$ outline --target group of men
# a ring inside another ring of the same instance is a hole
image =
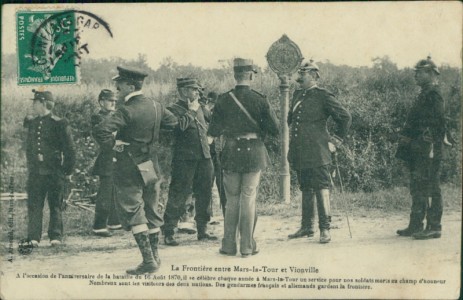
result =
[[[234,77],[237,85],[231,90],[218,96],[212,111],[200,100],[204,89],[196,78],[177,78],[178,101],[167,107],[144,95],[142,89],[146,74],[118,66],[118,75],[114,77],[117,95],[110,90],[102,90],[98,99],[101,109],[92,119],[93,135],[100,147],[100,153],[95,163],[94,174],[100,176],[93,233],[100,236],[111,236],[109,229],[123,228],[132,232],[143,259],[141,264],[126,272],[130,274],[152,273],[159,268],[161,261],[158,251],[159,235],[162,230],[166,246],[178,246],[174,231],[185,210],[185,204],[189,197],[194,196],[198,240],[218,240],[206,230],[211,214],[212,187],[215,171],[224,215],[224,235],[219,253],[233,256],[240,252],[243,258],[260,252],[253,236],[257,221],[256,199],[261,173],[268,163],[268,154],[264,142],[266,136],[277,136],[279,131],[277,118],[265,96],[250,88],[257,70],[250,59],[235,58],[234,63]],[[345,139],[351,123],[351,115],[331,93],[316,85],[321,75],[318,66],[312,60],[303,62],[298,72],[299,89],[293,95],[287,120],[290,130],[290,141],[288,159],[297,176],[302,195],[302,227],[288,238],[314,237],[315,210],[319,212],[320,243],[330,243],[330,193],[331,185],[330,168],[332,155]],[[429,59],[418,62],[415,69],[417,83],[423,89],[410,113],[401,141],[405,146],[405,154],[399,157],[409,162],[411,173],[411,191],[413,202],[409,227],[396,233],[402,236],[413,236],[417,238],[439,238],[441,229],[442,203],[439,186],[441,151],[445,133],[443,118],[443,102],[436,87],[436,76],[440,73],[434,63]],[[64,176],[70,176],[75,162],[75,148],[67,121],[50,114],[55,101],[49,91],[34,91],[33,108],[38,117],[26,117],[25,125],[28,129],[27,155],[29,171],[28,192],[28,239],[37,247],[41,239],[43,203],[47,196],[50,208],[50,222],[48,234],[53,246],[61,244],[63,229],[61,210]],[[172,170],[167,204],[164,214],[160,206],[156,185],[160,174],[155,144],[158,140],[161,129],[172,131],[175,140],[172,151]],[[327,122],[330,117],[337,126],[331,135],[327,129]],[[423,220],[426,215],[428,225],[423,231]],[[120,107],[115,109],[116,101],[120,101]],[[432,197],[432,204],[428,205],[428,197]]]

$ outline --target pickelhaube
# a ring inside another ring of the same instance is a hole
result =
[[[428,56],[427,59],[423,59],[421,60],[415,65],[414,70],[424,69],[433,70],[436,74],[440,74],[440,72],[438,69],[438,68],[434,62],[432,61],[431,56]]]
[[[304,60],[299,68],[299,72],[306,72],[313,71],[313,70],[318,72],[319,70],[319,68],[317,64],[311,59],[307,60]]]
[[[49,91],[38,91],[34,89],[32,91],[34,94],[34,98],[31,99],[31,100],[43,102],[45,101],[49,101],[54,102],[54,99],[52,93]]]

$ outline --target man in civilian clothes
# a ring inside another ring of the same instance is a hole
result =
[[[224,255],[237,255],[237,230],[239,231],[240,237],[239,251],[243,257],[257,254],[258,250],[254,238],[254,232],[257,220],[256,207],[256,199],[261,173],[268,163],[268,154],[263,141],[267,134],[276,136],[278,132],[277,119],[265,96],[251,89],[250,85],[256,72],[252,60],[238,58],[234,59],[234,77],[236,81],[236,85],[234,89],[219,96],[208,132],[209,136],[216,137],[224,136],[225,144],[222,153],[221,160],[223,171],[223,181],[227,200],[225,212],[224,229],[224,237],[219,252]]]
[[[437,79],[440,73],[434,62],[429,57],[418,62],[415,67],[415,80],[421,90],[409,113],[405,127],[401,134],[401,142],[408,145],[408,152],[399,157],[407,162],[410,172],[410,192],[412,199],[412,203],[409,224],[407,228],[397,230],[397,234],[401,236],[411,236],[416,239],[432,239],[441,237],[441,222],[443,211],[443,205],[440,185],[441,165],[443,157],[443,144],[452,145],[446,141],[446,129],[444,109],[444,101],[439,90]],[[423,222],[426,217],[426,228],[423,228]]]
[[[209,208],[212,197],[213,168],[207,135],[207,123],[210,117],[210,112],[205,105],[199,102],[201,86],[196,78],[178,78],[177,85],[180,99],[168,108],[178,118],[179,126],[174,132],[175,143],[173,147],[172,170],[167,206],[164,216],[165,223],[163,227],[165,245],[174,246],[180,245],[174,238],[174,231],[177,226],[179,219],[185,212],[185,204],[188,198],[193,194],[195,201],[197,236],[198,240],[217,240],[217,237],[207,233],[207,224],[212,216]]]
[[[105,237],[109,237],[112,235],[108,228],[113,230],[122,228],[118,219],[115,204],[115,189],[113,179],[113,175],[115,156],[114,150],[106,151],[100,150],[91,174],[99,176],[99,188],[96,200],[95,215],[93,229],[93,233],[98,236]],[[97,114],[92,115],[91,120],[92,129],[99,124],[105,119],[112,115],[115,110],[117,101],[114,94],[111,90],[105,89],[99,93],[98,101],[101,108],[100,109]]]
[[[331,155],[342,142],[351,124],[351,117],[348,111],[335,99],[334,95],[318,86],[317,82],[320,76],[318,66],[311,60],[302,63],[297,81],[300,85],[300,89],[296,90],[293,96],[287,121],[290,127],[290,140],[288,158],[292,168],[296,170],[299,184],[302,191],[302,217],[301,228],[295,233],[287,236],[291,239],[305,236],[312,237],[314,233],[314,227],[315,196],[318,213],[320,236],[320,243],[327,243],[331,241],[330,230],[331,215],[330,208],[330,194],[331,182],[330,173]],[[337,125],[333,136],[329,135],[327,128],[327,121],[330,116]]]
[[[124,229],[131,230],[133,234],[143,258],[142,263],[135,268],[127,270],[127,274],[136,275],[155,272],[161,263],[158,252],[159,230],[163,223],[163,219],[158,206],[159,200],[156,196],[155,183],[155,172],[158,168],[157,156],[154,150],[154,143],[158,140],[160,128],[172,129],[176,127],[178,123],[176,118],[160,104],[143,95],[142,88],[144,79],[147,75],[139,71],[118,67],[119,74],[112,79],[116,81],[119,100],[125,103],[115,113],[101,122],[94,130],[94,136],[104,151],[116,150],[116,161],[114,171],[114,180],[117,193],[116,200],[119,217]],[[113,132],[117,132],[115,138]]]
[[[58,246],[62,244],[63,230],[62,210],[64,181],[69,180],[74,166],[76,157],[75,148],[70,129],[67,120],[57,117],[51,113],[55,103],[51,91],[33,91],[34,95],[33,102],[33,111],[38,116],[26,116],[23,127],[27,128],[26,153],[28,169],[28,179],[27,186],[28,198],[27,202],[28,214],[28,238],[34,247],[38,247],[42,234],[42,225],[44,201],[47,197],[50,213],[48,236],[52,246]]]

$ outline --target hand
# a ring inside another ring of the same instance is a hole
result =
[[[199,101],[197,100],[199,99],[196,99],[192,101],[188,101],[188,106],[189,110],[197,111],[199,109],[200,105]]]
[[[124,146],[126,145],[130,145],[130,143],[125,142],[121,140],[116,140],[113,149],[114,150],[117,152],[123,152],[124,150]]]
[[[336,151],[336,147],[332,142],[328,142],[328,146],[329,150],[331,153],[335,153]]]
[[[329,151],[332,153],[336,152],[336,150],[342,143],[343,142],[342,139],[341,139],[335,135],[334,136],[333,135],[328,143]]]
[[[67,182],[72,182],[72,175],[66,175],[65,178]]]

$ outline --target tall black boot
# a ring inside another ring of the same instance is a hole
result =
[[[330,230],[331,217],[330,204],[330,193],[329,189],[323,189],[316,192],[317,202],[317,206],[319,219],[320,237],[320,243],[328,243],[331,241]]]
[[[156,271],[159,267],[155,261],[152,252],[150,244],[148,232],[144,231],[133,235],[140,250],[143,259],[142,263],[137,266],[136,268],[127,270],[126,272],[131,275],[140,275],[146,273],[152,273]]]
[[[161,264],[161,260],[158,252],[159,236],[159,232],[155,233],[149,234],[149,240],[153,256],[154,259],[158,266],[162,265]]]
[[[288,238],[291,239],[300,238],[305,236],[309,237],[313,237],[314,233],[313,227],[314,225],[314,218],[315,208],[314,193],[312,189],[307,191],[302,191],[302,211],[301,228],[293,234],[288,235]]]
[[[428,197],[418,194],[419,195],[413,194],[412,197],[412,204],[409,223],[408,227],[397,231],[398,236],[404,236],[408,237],[413,235],[415,233],[423,231],[423,220],[424,220],[428,204]]]
[[[215,236],[207,233],[207,224],[197,224],[198,235],[197,233],[198,240],[216,240],[219,239]]]

